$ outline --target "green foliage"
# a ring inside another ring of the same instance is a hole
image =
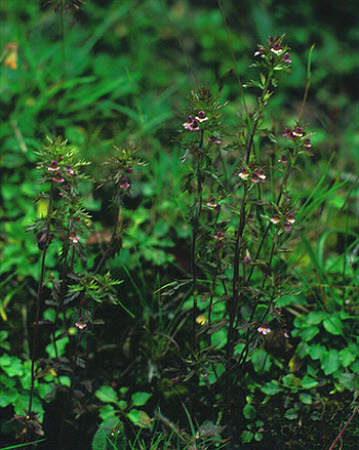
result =
[[[356,68],[357,10],[328,0],[325,15],[315,2],[270,1],[238,5],[234,2],[142,1],[101,2],[97,0],[66,2],[2,2],[0,12],[4,19],[0,34],[1,154],[0,229],[0,414],[5,417],[0,440],[11,449],[11,435],[30,441],[42,436],[71,449],[80,435],[83,448],[116,449],[223,448],[227,439],[248,447],[296,445],[314,449],[330,443],[349,416],[351,403],[357,399],[359,385],[357,296],[359,275],[357,119]],[[357,445],[358,432],[353,423],[344,434],[348,447]],[[66,431],[61,435],[48,424],[58,424]],[[189,116],[200,118],[197,130]]]

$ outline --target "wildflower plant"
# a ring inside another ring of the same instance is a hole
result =
[[[37,153],[39,159],[38,168],[42,176],[41,182],[44,186],[44,190],[35,201],[47,204],[46,214],[29,227],[29,231],[34,231],[41,256],[41,268],[37,296],[33,338],[29,403],[24,416],[16,415],[16,420],[26,424],[29,416],[32,421],[28,429],[40,436],[43,434],[40,422],[35,428],[32,423],[38,417],[37,412],[32,410],[39,370],[52,373],[57,379],[61,373],[71,374],[69,387],[74,388],[77,383],[77,368],[86,368],[86,347],[94,331],[92,325],[97,323],[96,314],[96,305],[105,301],[121,305],[115,288],[123,281],[112,279],[109,273],[100,274],[105,262],[121,250],[121,238],[120,211],[122,199],[130,187],[130,175],[135,165],[140,164],[129,147],[124,150],[116,149],[119,155],[108,162],[113,170],[112,175],[107,178],[116,186],[114,200],[116,207],[116,216],[113,233],[109,243],[95,266],[91,264],[92,258],[88,259],[84,245],[90,230],[91,218],[84,205],[84,200],[80,194],[80,186],[82,182],[89,179],[84,170],[88,163],[79,158],[77,149],[66,141],[59,138],[52,139],[48,137],[43,149]],[[39,331],[42,324],[50,326],[52,343],[49,350],[54,359],[44,361],[38,359]],[[53,248],[52,257],[58,256],[59,269],[56,275],[47,276],[48,250]],[[54,308],[44,321],[39,317],[45,303]],[[62,359],[67,343],[69,358]],[[65,339],[65,345],[59,345],[59,338]],[[50,290],[50,299],[46,298],[44,293]],[[59,389],[55,383],[53,390]]]
[[[189,213],[189,220],[192,230],[191,261],[192,293],[192,356],[199,361],[201,352],[206,352],[208,358],[217,363],[209,367],[210,376],[205,383],[225,384],[225,397],[227,401],[247,362],[260,342],[259,335],[265,337],[272,331],[272,325],[283,320],[276,311],[277,303],[281,296],[293,291],[290,281],[291,272],[284,262],[290,238],[296,233],[295,207],[290,192],[290,176],[296,172],[298,156],[310,153],[311,141],[305,125],[299,122],[284,130],[274,126],[268,130],[265,119],[266,108],[278,85],[280,72],[289,72],[292,62],[289,51],[282,35],[268,38],[266,45],[259,45],[254,55],[255,61],[253,65],[259,72],[259,80],[253,80],[243,85],[244,89],[253,88],[259,91],[258,102],[254,111],[248,111],[244,100],[244,111],[234,138],[230,139],[228,131],[221,122],[220,111],[223,106],[210,90],[205,88],[192,92],[183,131],[185,151],[182,161],[188,168],[184,180],[184,188],[192,195],[193,203]],[[199,375],[204,367],[196,365]]]

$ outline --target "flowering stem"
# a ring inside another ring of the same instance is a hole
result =
[[[35,363],[38,340],[39,324],[40,306],[45,270],[45,263],[47,251],[50,240],[50,227],[51,217],[53,198],[53,193],[54,187],[52,182],[49,194],[49,200],[47,212],[46,227],[46,239],[42,257],[40,277],[37,294],[36,307],[36,312],[34,330],[33,343],[31,363],[31,380],[28,411],[28,414],[30,414],[32,410],[32,405],[34,389],[35,377]]]
[[[193,303],[192,326],[192,348],[194,353],[196,353],[197,346],[196,333],[197,303],[197,297],[198,293],[197,286],[197,263],[196,258],[197,248],[196,250],[202,205],[202,182],[201,165],[202,159],[203,137],[204,133],[202,128],[200,134],[200,141],[198,149],[197,170],[197,187],[196,194],[195,205],[197,205],[193,228],[192,239],[191,261],[192,275]]]
[[[261,97],[260,97],[258,102],[259,104],[258,108],[258,112],[256,114],[256,118],[253,125],[248,141],[247,148],[246,163],[249,164],[252,146],[253,146],[253,142],[257,127],[260,119],[261,119],[264,105],[265,105],[264,100],[270,85],[272,79],[273,71],[271,68],[267,77],[265,85],[263,88]]]
[[[230,363],[233,353],[233,328],[238,305],[239,283],[239,268],[241,245],[242,238],[245,225],[245,210],[248,188],[244,185],[244,192],[241,207],[238,229],[236,235],[233,270],[233,287],[232,289],[233,293],[230,306],[229,321],[230,319],[227,337],[226,360],[226,396],[229,394],[229,381]]]

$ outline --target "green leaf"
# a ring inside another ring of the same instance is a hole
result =
[[[324,320],[323,323],[324,328],[331,334],[334,335],[343,335],[343,324],[341,320],[337,317],[335,317],[331,316]]]
[[[300,393],[299,396],[300,401],[305,404],[312,404],[312,396],[310,394],[304,393]]]
[[[243,443],[247,443],[251,442],[254,436],[253,433],[247,430],[244,430],[241,435],[241,438]]]
[[[311,327],[303,330],[301,330],[299,334],[304,341],[309,341],[313,339],[319,332],[319,328],[317,327]]]
[[[326,315],[323,311],[311,311],[308,316],[305,317],[305,322],[304,322],[307,326],[310,325],[316,325],[322,322]]]
[[[150,428],[151,426],[151,420],[149,416],[143,411],[142,410],[132,409],[127,415],[127,417],[134,425],[139,426],[143,428]]]
[[[105,421],[111,418],[115,417],[116,412],[113,406],[109,404],[107,404],[102,407],[101,407],[99,411],[99,415],[103,421]]]
[[[320,360],[323,358],[327,351],[327,349],[323,346],[319,344],[315,344],[309,347],[309,354],[312,359],[315,360]]]
[[[349,347],[340,351],[340,361],[343,367],[347,367],[356,359],[357,355],[356,353],[352,353],[350,347]]]
[[[302,380],[302,387],[305,389],[310,389],[318,385],[318,381],[314,380],[314,379],[307,375],[305,375]]]
[[[339,353],[336,349],[331,349],[323,359],[322,364],[321,366],[326,376],[327,375],[334,373],[339,367],[340,366]]]
[[[263,349],[255,349],[251,357],[251,360],[253,365],[256,372],[268,372],[272,364],[270,355]]]
[[[273,381],[270,382],[268,382],[263,386],[261,387],[261,391],[267,395],[274,395],[280,392],[280,387]]]
[[[254,406],[250,404],[247,403],[243,409],[243,414],[246,419],[252,420],[255,418],[256,414],[256,410]]]
[[[118,399],[117,394],[114,389],[110,386],[102,386],[95,394],[96,397],[100,400],[105,403],[118,403]]]
[[[3,389],[0,396],[0,407],[3,408],[11,404],[15,403],[15,402],[19,395],[17,391],[12,389],[11,390],[7,389],[6,392]]]
[[[139,392],[135,393],[131,396],[133,406],[143,406],[148,400],[151,396],[152,394],[147,393],[143,392]]]
[[[284,417],[290,420],[293,420],[298,418],[298,411],[296,409],[292,408],[285,412]]]
[[[9,377],[20,376],[24,375],[23,374],[23,366],[22,361],[18,358],[10,356],[6,354],[4,354],[4,355],[0,357],[0,366]]]

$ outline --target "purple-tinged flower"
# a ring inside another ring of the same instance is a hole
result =
[[[224,234],[222,231],[218,231],[214,236],[214,237],[217,241],[216,244],[218,247],[222,247],[223,246]]]
[[[305,139],[303,143],[303,147],[308,148],[308,149],[312,147],[311,143],[311,139],[310,138],[306,138],[308,139]]]
[[[270,51],[277,55],[278,55],[282,53],[284,49],[283,48],[278,42],[275,43],[270,46]]]
[[[220,205],[216,202],[214,198],[211,197],[207,203],[207,206],[210,208],[214,209],[218,211],[220,209]]]
[[[222,241],[224,238],[224,233],[222,231],[218,231],[215,235],[214,238],[219,241]]]
[[[75,327],[79,329],[80,330],[82,330],[87,327],[87,325],[82,317],[81,316],[75,324]]]
[[[297,126],[292,132],[292,136],[295,137],[303,137],[305,133],[304,132],[303,128],[299,126]]]
[[[255,53],[254,54],[255,58],[257,56],[259,56],[265,53],[263,49],[259,46],[257,46],[257,49]]]
[[[198,120],[193,118],[190,114],[187,119],[187,122],[183,123],[184,128],[191,131],[198,131],[199,129]]]
[[[127,189],[131,186],[130,185],[128,181],[128,178],[127,177],[123,177],[120,182],[119,187],[122,189]]]
[[[69,185],[64,185],[63,188],[66,194],[69,194],[70,193],[70,189]],[[63,192],[59,192],[59,196],[62,197],[64,195]]]
[[[256,184],[257,183],[261,182],[260,181],[260,179],[257,172],[253,172],[251,176],[251,181]]]
[[[290,56],[291,56],[289,52],[287,52],[282,56],[283,62],[284,62],[288,64],[291,64],[292,62],[291,58],[290,60]]]
[[[208,138],[208,140],[210,143],[221,144],[222,142],[221,140],[216,137],[217,136],[212,135],[212,136]]]
[[[58,166],[58,162],[56,160],[52,160],[52,161],[49,167],[48,166],[48,171],[57,171],[61,168]]]
[[[73,177],[74,173],[74,170],[72,168],[72,164],[69,164],[67,167],[68,176],[71,177]]]
[[[276,306],[275,311],[277,315],[281,315],[282,313],[282,307],[277,307]]]
[[[77,244],[79,242],[80,238],[74,230],[72,233],[71,231],[69,238],[73,243],[73,244]]]
[[[280,218],[279,214],[275,213],[270,221],[272,222],[270,223],[276,224],[280,223]]]
[[[278,162],[282,164],[286,164],[288,161],[286,155],[283,154],[283,156],[282,154],[279,160],[278,158]]]
[[[290,129],[286,128],[284,131],[283,136],[289,139],[293,139],[292,131]]]
[[[263,322],[263,324],[259,327],[257,329],[258,332],[264,335],[270,334],[271,330],[268,326],[269,326],[269,323],[267,322]]]
[[[245,256],[242,261],[243,264],[247,264],[251,262],[251,256],[249,251],[247,250],[249,249],[246,249],[246,253]]]
[[[292,230],[292,227],[290,222],[286,221],[283,225],[284,231],[289,232]]]
[[[286,221],[291,224],[294,224],[295,223],[294,214],[292,213],[288,213],[286,217]]]
[[[247,168],[243,167],[240,172],[238,176],[242,179],[247,179],[249,176],[249,172]]]
[[[66,180],[62,177],[62,173],[61,172],[57,172],[53,178],[51,179],[55,182],[58,183],[62,183]]]
[[[196,117],[194,118],[200,122],[204,122],[204,121],[208,120],[208,118],[205,114],[205,112],[201,110],[202,111],[199,111]]]
[[[264,181],[266,179],[266,175],[265,174],[264,169],[259,169],[258,171],[257,169],[257,173],[256,171],[258,178],[259,178]]]
[[[255,222],[256,220],[256,218],[255,218],[253,213],[251,212],[250,212],[247,217],[247,222]]]

